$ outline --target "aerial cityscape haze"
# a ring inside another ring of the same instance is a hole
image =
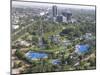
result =
[[[12,67],[12,74],[27,74],[38,73],[53,72],[68,71],[83,70],[87,70],[96,69],[96,8],[95,6],[67,4],[48,3],[38,2],[32,2],[16,1],[12,1],[11,20],[11,42],[12,40],[11,46],[12,52],[11,56],[12,64],[11,69]]]

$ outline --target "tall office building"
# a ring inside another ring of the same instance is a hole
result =
[[[69,11],[65,12],[62,12],[62,15],[65,16],[67,21],[70,22],[72,17],[72,13]]]
[[[71,12],[67,12],[67,19],[69,22],[70,20],[71,22],[72,14]]]
[[[55,5],[52,7],[53,17],[56,17],[57,15],[57,6]]]

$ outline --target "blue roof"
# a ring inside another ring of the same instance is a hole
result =
[[[79,45],[79,51],[82,52],[87,52],[89,49],[89,45]]]
[[[48,54],[44,53],[36,52],[30,51],[26,53],[26,57],[32,60],[36,59],[47,58],[48,56]]]

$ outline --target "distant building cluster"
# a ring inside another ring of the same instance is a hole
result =
[[[69,11],[62,11],[61,14],[58,15],[58,11],[57,6],[53,5],[55,6],[52,6],[52,15],[53,13],[52,18],[54,22],[58,22],[71,23],[72,21],[72,13]]]
[[[52,8],[43,12],[44,11],[40,12],[40,15],[45,16],[45,20],[53,21],[54,22],[58,22],[71,23],[75,23],[76,21],[76,19],[72,18],[72,12],[68,10],[66,11],[67,10],[60,11],[62,10],[59,11],[57,6],[55,5],[53,5]]]

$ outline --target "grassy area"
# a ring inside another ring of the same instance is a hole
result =
[[[60,29],[56,30],[55,32],[50,31],[52,32],[48,32],[44,33],[44,36],[46,39],[50,36],[59,34],[62,30],[58,30]]]

